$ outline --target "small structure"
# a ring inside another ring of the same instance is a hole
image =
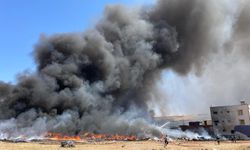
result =
[[[201,122],[200,121],[196,121],[194,122],[189,122],[189,124],[187,125],[182,125],[178,126],[180,127],[182,131],[190,131],[195,133],[202,134],[205,130],[209,135],[213,135],[213,129],[211,124],[208,124],[209,121],[205,121]],[[202,136],[201,138],[203,138]]]
[[[61,143],[61,147],[75,147],[75,142],[73,141],[62,141]]]
[[[165,123],[167,127],[172,128],[179,127],[181,125],[187,125],[191,122],[196,122],[198,121],[203,123],[204,120],[208,120],[210,119],[210,116],[206,114],[199,114],[195,115],[189,115],[173,116],[167,116],[155,117],[153,118],[155,123],[160,126],[164,125]],[[204,124],[209,124],[209,121],[205,121],[207,122]]]
[[[250,136],[250,125],[238,125],[234,127],[234,131],[238,133],[240,133],[246,136],[246,138],[248,138],[249,140]]]
[[[242,100],[240,105],[222,106],[210,107],[210,110],[213,127],[214,133],[217,135],[221,135],[227,137],[235,136],[233,135],[235,128],[235,127],[240,125],[242,126],[246,125],[250,125],[250,112],[249,114],[250,106]]]

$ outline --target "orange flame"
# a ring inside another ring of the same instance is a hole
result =
[[[47,132],[49,133],[45,134],[46,139],[51,140],[56,140],[60,141],[67,140],[77,141],[88,140],[105,140],[109,141],[113,140],[120,141],[132,141],[137,140],[137,137],[135,136],[122,135],[114,134],[116,135],[101,134],[85,133],[84,133],[80,135],[75,136],[63,135],[59,133]]]
[[[73,136],[63,135],[59,133],[54,133],[50,132],[46,134],[45,137],[50,140],[60,140],[58,141],[62,140],[66,140],[79,141],[81,140],[81,137],[79,136]]]

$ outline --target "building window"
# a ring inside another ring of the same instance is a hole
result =
[[[213,111],[213,114],[218,114],[218,112],[217,111]]]
[[[223,132],[226,132],[226,129],[224,127]]]
[[[245,125],[245,120],[241,119],[239,121],[240,126],[241,125]]]
[[[214,121],[214,125],[217,126],[219,122],[220,121]]]
[[[230,111],[227,111],[227,113],[230,113]]]
[[[243,115],[243,110],[238,110],[238,115]]]

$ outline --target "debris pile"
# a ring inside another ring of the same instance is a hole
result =
[[[75,147],[75,142],[73,141],[62,141],[61,143],[61,147]]]

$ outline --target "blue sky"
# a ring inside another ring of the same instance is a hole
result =
[[[104,9],[106,4],[114,4],[121,3],[127,5],[142,5],[151,3],[155,0],[73,0],[21,0],[0,0],[0,52],[0,80],[6,82],[15,82],[16,75],[26,70],[34,71],[35,67],[34,60],[31,53],[34,45],[38,40],[41,33],[48,35],[56,33],[68,32],[83,31],[95,24],[95,23],[101,15]]]

